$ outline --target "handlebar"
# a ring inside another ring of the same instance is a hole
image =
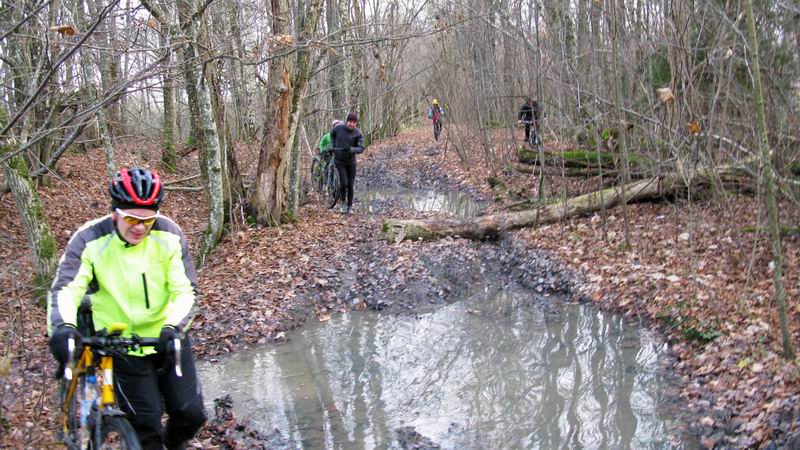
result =
[[[82,337],[82,345],[94,348],[131,349],[137,349],[141,347],[156,347],[159,343],[159,338],[144,338],[134,334],[129,337],[122,337],[118,335],[100,335],[86,337]],[[67,380],[71,380],[73,375],[72,370],[74,363],[75,341],[70,337],[67,342],[68,348],[68,358],[67,363],[64,368],[64,376]],[[178,377],[182,377],[181,355],[182,347],[180,337],[176,337],[173,341],[175,361],[175,372]]]
[[[95,348],[113,348],[122,349],[144,347],[153,347],[157,346],[159,342],[159,338],[142,338],[137,335],[133,335],[129,337],[113,336],[104,336],[98,335],[94,336],[81,338],[84,346],[89,346]]]

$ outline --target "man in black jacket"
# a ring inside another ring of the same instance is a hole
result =
[[[524,125],[525,133],[525,142],[530,142],[537,145],[538,135],[538,123],[541,115],[540,106],[538,101],[534,101],[530,98],[526,98],[525,102],[522,106],[518,114],[518,121]],[[533,133],[533,139],[531,139],[531,130]]]
[[[356,155],[364,152],[364,141],[363,136],[359,128],[357,128],[358,118],[356,112],[350,112],[347,116],[346,122],[333,128],[330,133],[334,151],[334,159],[340,180],[340,192],[343,197],[342,200],[341,212],[345,214],[350,214],[352,209],[355,175],[356,177]]]

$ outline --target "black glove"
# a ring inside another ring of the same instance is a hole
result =
[[[160,332],[158,345],[155,349],[159,356],[159,365],[167,369],[175,364],[175,352],[174,339],[182,339],[184,334],[171,325],[165,325]]]
[[[159,341],[157,346],[155,349],[157,353],[161,353],[165,356],[174,351],[174,339],[180,335],[179,331],[173,326],[169,325],[165,325],[161,330],[159,337]]]
[[[75,343],[73,357],[74,359],[82,347],[82,339],[80,334],[74,326],[70,324],[62,324],[53,331],[49,340],[49,347],[51,352],[61,367],[65,366],[69,358],[68,339],[70,338],[74,339]]]

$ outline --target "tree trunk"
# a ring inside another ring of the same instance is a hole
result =
[[[619,143],[622,153],[622,162],[623,190],[630,180],[629,169],[627,143],[627,132],[622,111],[622,98],[621,94],[623,81],[623,77],[620,72],[619,67],[619,44],[622,34],[622,30],[620,12],[617,2],[622,2],[622,0],[611,0],[610,2],[613,13],[612,57],[613,62],[615,109],[618,129]],[[629,214],[628,216],[626,196],[623,195],[622,202],[622,209],[624,225],[625,246],[629,248],[631,244]]]
[[[730,179],[741,179],[743,172],[735,168],[725,167],[715,171],[701,171],[690,174],[675,173],[633,183],[619,187],[613,187],[572,198],[564,202],[543,205],[535,209],[510,213],[501,213],[465,219],[423,220],[406,220],[388,219],[383,222],[381,237],[392,242],[399,242],[403,240],[432,240],[448,236],[456,236],[473,239],[483,239],[495,237],[503,231],[555,222],[572,217],[586,214],[625,202],[638,201],[662,197],[687,187],[687,180],[692,180],[692,184],[707,183],[717,176]]]
[[[242,30],[239,20],[237,9],[240,5],[236,2],[229,2],[229,27],[232,38],[226,40],[228,53],[236,54],[239,58],[231,58],[225,62],[229,67],[228,77],[234,104],[237,140],[250,142],[253,138],[255,128],[252,106],[251,93],[248,89],[248,84],[245,74],[245,69],[242,63],[245,58],[245,47]]]
[[[104,108],[99,108],[96,113],[97,127],[97,132],[99,136],[102,148],[106,157],[106,168],[109,179],[115,174],[116,168],[113,143],[109,134],[109,128],[107,114]],[[108,94],[104,88],[102,93],[98,91],[98,87],[92,83],[91,64],[81,64],[82,77],[84,86],[83,90],[87,92],[86,99],[87,103],[97,102]],[[100,53],[100,50],[92,50],[89,48],[83,48],[80,50],[81,58],[87,61],[92,61],[97,68],[98,72],[104,73],[107,62]],[[77,24],[82,30],[88,27],[85,18],[83,1],[79,1],[76,5],[79,9],[75,13]],[[96,48],[103,48],[105,44],[102,38],[102,33],[98,33],[93,36]],[[87,4],[89,11],[97,11],[93,1],[89,0]]]
[[[293,93],[291,60],[289,56],[280,56],[270,62],[268,78],[271,89],[266,110],[264,126],[264,135],[261,146],[254,189],[250,201],[250,209],[258,224],[281,225],[286,207],[286,180],[289,157],[288,141],[289,123]],[[287,51],[291,43],[288,0],[272,0],[273,25],[272,34],[272,53],[279,55]]]
[[[226,110],[227,110],[222,90],[223,90],[222,72],[224,71],[224,60],[216,60],[206,65],[205,75],[207,84],[211,90],[211,97],[219,143],[223,156],[221,157],[223,181],[223,193],[225,218],[227,222],[233,213],[233,209],[238,201],[244,194],[244,189],[235,154],[234,144]],[[210,38],[206,25],[203,24],[200,41],[203,47],[211,48]],[[218,35],[222,35],[222,30],[215,29]],[[220,28],[221,22],[217,21],[213,22]]]
[[[192,0],[180,0],[178,6],[181,27],[186,36],[187,41],[183,45],[183,67],[187,85],[187,92],[193,93],[193,99],[190,96],[190,107],[193,100],[196,116],[192,122],[192,133],[200,143],[201,160],[200,169],[204,183],[209,215],[207,225],[197,259],[197,265],[202,267],[206,258],[216,245],[221,237],[224,223],[224,192],[222,166],[221,162],[222,152],[215,122],[210,90],[204,74],[204,66],[201,61],[198,45],[199,33],[199,22],[203,15],[193,18],[196,3]]]
[[[223,176],[221,164],[221,150],[212,111],[213,111],[210,93],[200,68],[197,75],[196,83],[201,129],[196,131],[203,136],[204,145],[200,148],[205,156],[205,163],[201,169],[206,175],[206,196],[209,212],[208,223],[197,259],[198,266],[202,267],[206,258],[219,241],[222,235],[224,220],[224,199]]]
[[[93,38],[96,49],[93,53],[95,58],[97,68],[100,74],[100,78],[103,95],[95,95],[95,99],[109,95],[111,91],[115,81],[112,77],[112,69],[113,49],[111,45],[113,38],[111,19],[107,18],[99,27]],[[101,140],[101,144],[107,156],[107,166],[112,167],[112,176],[115,170],[114,159],[113,136],[117,131],[111,122],[119,121],[119,107],[116,102],[98,112],[98,129]],[[86,4],[90,14],[99,15],[106,6],[101,2],[94,0],[87,0]],[[84,17],[80,17],[78,23],[83,29],[86,25]]]
[[[177,153],[175,145],[175,116],[174,85],[172,69],[172,35],[171,31],[172,21],[167,19],[167,23],[161,23],[161,43],[166,53],[162,66],[163,73],[162,78],[163,111],[162,132],[162,163],[165,169],[169,172],[175,172],[177,168]]]
[[[34,296],[44,307],[47,292],[56,269],[58,245],[52,235],[37,192],[28,176],[28,169],[23,157],[18,154],[3,166],[4,175],[12,193],[21,218],[22,226],[32,254],[34,273]],[[6,149],[0,149],[0,157],[4,154]]]
[[[791,341],[791,335],[788,325],[787,310],[782,277],[782,249],[780,235],[780,224],[773,175],[772,156],[767,138],[767,132],[765,114],[765,99],[763,93],[759,55],[758,38],[756,34],[752,0],[745,0],[745,6],[747,18],[748,44],[750,52],[749,59],[752,66],[752,73],[754,88],[754,107],[756,118],[758,135],[757,141],[760,152],[761,162],[767,207],[769,235],[774,266],[773,275],[775,291],[775,300],[778,307],[780,325],[781,329],[784,359],[793,360],[795,356]]]
[[[306,48],[301,48],[297,53],[293,96],[292,97],[292,112],[290,118],[290,125],[288,146],[291,150],[287,191],[288,200],[286,216],[292,220],[296,218],[299,205],[301,182],[302,155],[296,133],[299,129],[299,123],[304,107],[303,98],[310,74],[310,51]],[[300,31],[298,44],[304,46],[316,31],[321,13],[323,0],[310,0],[300,15]]]
[[[328,86],[330,90],[331,108],[335,117],[345,111],[344,106],[344,96],[342,93],[342,88],[344,84],[344,68],[340,65],[342,48],[331,48],[328,53]],[[340,14],[338,6],[339,0],[326,0],[326,14],[327,32],[331,37],[331,44],[334,45],[341,43],[340,26]]]

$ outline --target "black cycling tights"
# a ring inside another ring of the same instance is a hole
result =
[[[340,191],[346,198],[346,203],[347,207],[352,207],[354,191],[354,186],[356,174],[356,164],[343,164],[336,160],[336,166],[340,180]],[[345,199],[342,199],[343,202]]]
[[[139,437],[143,450],[163,450],[165,445],[167,449],[182,448],[183,443],[192,438],[206,420],[202,396],[197,380],[194,359],[191,350],[191,339],[187,336],[182,342],[183,346],[182,359],[182,377],[178,378],[173,367],[160,371],[164,360],[157,354],[143,357],[124,355],[114,355],[115,385],[118,402]],[[166,430],[162,430],[161,419],[164,407],[169,417]]]

